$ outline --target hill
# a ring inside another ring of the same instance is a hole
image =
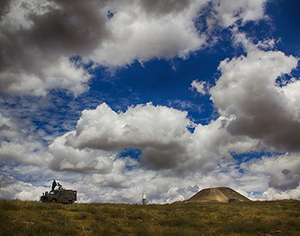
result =
[[[153,235],[157,236],[164,235],[270,235],[299,235],[300,229],[300,202],[290,200],[284,201],[262,202],[244,202],[237,204],[231,204],[215,203],[211,204],[190,202],[184,203],[183,202],[164,205],[149,205],[111,204],[77,204],[67,205],[52,203],[26,202],[15,200],[0,200],[0,235],[42,235],[59,235],[70,236],[77,235],[81,236],[94,235]]]
[[[186,201],[189,202],[218,202],[222,203],[235,202],[250,202],[251,200],[232,189],[227,187],[220,187],[216,188],[211,188],[203,189]]]

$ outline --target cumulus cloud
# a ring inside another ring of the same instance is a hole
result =
[[[170,59],[174,57],[179,57],[183,58],[187,57],[190,53],[200,49],[205,43],[205,35],[198,32],[193,21],[198,15],[198,11],[207,1],[198,2],[194,1],[187,2],[179,1],[174,5],[174,1],[167,1],[163,3],[156,1],[136,1],[131,4],[119,6],[113,4],[113,11],[117,13],[109,20],[108,25],[114,35],[114,39],[97,48],[91,58],[95,62],[109,66],[122,66],[127,64],[131,64],[134,60],[147,61],[153,58],[159,58]],[[180,6],[185,5],[185,7]]]
[[[82,112],[82,115],[77,124],[77,130],[66,136],[66,144],[73,147],[82,149],[86,148],[108,150],[122,150],[122,148],[131,147],[143,149],[142,162],[154,168],[164,168],[175,167],[185,158],[182,154],[185,148],[181,143],[187,141],[189,133],[187,127],[192,123],[187,117],[187,113],[174,109],[161,106],[154,106],[150,103],[143,105],[139,105],[135,107],[129,107],[127,111],[123,113],[117,113],[103,103],[94,110],[86,110]],[[178,153],[175,157],[171,156]]]
[[[254,191],[261,191],[260,199],[284,196],[297,197],[299,181],[298,164],[298,158],[297,154],[258,160],[243,164],[239,167],[231,157],[231,153],[243,153],[253,150],[257,150],[258,145],[266,145],[266,141],[260,137],[252,137],[247,133],[232,133],[232,126],[241,113],[239,102],[246,104],[253,101],[247,95],[246,89],[251,88],[252,93],[263,96],[263,94],[255,93],[256,83],[250,83],[254,76],[245,77],[243,61],[251,67],[246,71],[253,73],[252,64],[259,67],[259,63],[253,62],[261,60],[266,70],[270,67],[274,67],[273,71],[268,73],[269,77],[259,76],[263,91],[270,88],[272,92],[277,92],[285,98],[286,110],[293,109],[298,112],[298,85],[296,79],[289,81],[283,86],[276,85],[274,78],[284,73],[288,73],[297,62],[295,58],[286,56],[279,52],[268,52],[254,51],[247,56],[223,61],[220,65],[222,75],[211,91],[212,98],[221,116],[207,125],[195,124],[189,119],[186,112],[163,106],[155,106],[150,103],[129,108],[124,112],[115,112],[104,103],[93,110],[84,110],[75,130],[55,139],[50,146],[44,162],[54,171],[65,171],[76,174],[73,179],[82,173],[89,173],[93,175],[80,176],[80,181],[70,186],[81,191],[80,201],[139,202],[141,193],[146,191],[152,202],[170,202],[188,198],[196,192],[192,186],[196,185],[200,188],[214,186],[230,186],[244,193]],[[18,138],[17,127],[11,119],[1,116],[1,130],[2,144],[7,145],[9,137],[15,146],[10,149],[16,149]],[[123,159],[118,155],[126,146],[141,149],[140,159],[127,158]],[[5,196],[16,196],[15,187],[6,189]],[[10,159],[26,164],[25,160],[29,160],[28,164],[35,164],[28,159],[21,160],[15,156]],[[35,150],[30,148],[25,145],[30,157],[34,157]],[[25,188],[23,199],[29,199],[34,197],[24,194],[30,188]],[[191,125],[196,129],[192,132],[187,128]],[[285,63],[276,64],[279,58]],[[292,114],[297,118],[299,113],[295,112]],[[6,156],[2,155],[3,160],[8,161]],[[254,118],[261,113],[253,113]],[[231,66],[225,67],[232,62],[234,70]],[[221,80],[228,80],[232,83],[226,83]],[[279,115],[274,113],[272,119]],[[227,91],[235,85],[234,89]],[[23,190],[18,188],[21,194]]]
[[[114,111],[104,103],[93,110],[84,110],[81,117],[77,123],[77,129],[58,138],[54,142],[50,147],[50,151],[53,156],[53,163],[59,162],[61,167],[62,162],[71,161],[75,164],[69,169],[80,170],[75,167],[78,162],[88,156],[87,149],[90,154],[97,150],[111,152],[109,151],[121,152],[123,148],[136,148],[141,150],[141,164],[149,169],[161,170],[165,169],[174,170],[177,174],[187,172],[200,170],[204,172],[211,171],[224,156],[231,158],[230,152],[240,153],[256,147],[257,141],[246,137],[236,136],[230,135],[226,129],[228,121],[222,117],[204,126],[194,124],[187,116],[187,112],[180,111],[175,109],[163,106],[155,106],[150,103],[133,107],[129,107],[127,111],[118,113]],[[95,166],[92,157],[83,162],[86,166],[91,160],[90,167]],[[191,133],[188,128],[190,126],[195,127],[195,131]]]
[[[80,65],[76,65],[69,60],[70,56],[79,54],[92,44],[93,40],[90,35],[91,31],[95,33],[102,29],[99,25],[99,20],[88,17],[84,7],[75,5],[72,7],[64,1],[59,5],[46,1],[39,2],[35,1],[26,2],[17,0],[18,1],[10,1],[10,11],[2,17],[0,25],[1,31],[0,43],[2,47],[0,59],[0,74],[1,92],[20,95],[32,95],[43,96],[51,89],[66,89],[77,95],[87,90],[86,84],[90,77],[86,71],[84,71]],[[96,28],[90,29],[93,25]],[[90,11],[94,8],[90,6]],[[89,6],[88,2],[85,6]]]
[[[64,135],[55,139],[53,143],[49,147],[49,152],[52,158],[48,159],[49,167],[55,170],[69,170],[86,173],[90,173],[94,171],[101,173],[110,173],[116,154],[112,153],[103,152],[86,148],[81,150],[72,148],[65,144],[66,140],[65,141],[66,136],[71,135],[72,132]]]
[[[69,135],[67,138],[70,144],[75,147],[80,148],[84,147],[104,149],[113,149],[132,146],[139,148],[151,146],[158,148],[172,146],[172,141],[179,139],[187,132],[187,128],[191,123],[187,116],[187,112],[185,112],[162,106],[154,106],[150,103],[143,105],[138,105],[134,107],[129,107],[127,111],[118,113],[114,111],[104,103],[103,103],[94,110],[83,110],[81,118],[78,120],[76,133]]]
[[[77,186],[80,190],[90,192],[81,196],[82,201],[139,202],[141,193],[145,191],[152,202],[170,202],[190,198],[195,192],[194,184],[200,188],[214,186],[229,186],[254,199],[269,199],[285,197],[298,198],[299,175],[298,154],[293,154],[268,158],[256,159],[239,165],[231,157],[231,153],[242,153],[268,146],[279,147],[264,137],[264,131],[256,120],[260,121],[260,115],[273,125],[271,121],[284,117],[293,120],[289,114],[293,114],[294,120],[298,120],[298,81],[294,79],[287,82],[283,87],[276,84],[276,78],[284,73],[289,73],[297,64],[297,58],[287,56],[280,52],[266,52],[255,50],[244,56],[230,60],[224,60],[219,67],[222,74],[215,87],[210,90],[211,97],[220,115],[216,120],[212,120],[208,125],[194,124],[187,116],[186,112],[162,106],[155,106],[150,103],[129,108],[124,112],[115,112],[104,103],[93,110],[84,110],[75,130],[57,138],[49,148],[51,156],[50,167],[55,170],[66,170],[81,173],[93,173],[93,175],[85,177],[82,183],[85,187]],[[261,136],[256,136],[241,126],[238,132],[234,132],[236,121],[245,117],[251,117],[253,133],[256,129]],[[122,149],[134,147],[141,150],[140,160],[131,158],[123,159],[118,156]],[[272,113],[272,109],[285,109],[288,115],[277,112]],[[189,131],[188,126],[196,127],[193,133]],[[263,114],[263,109],[267,109],[268,113]],[[101,190],[88,191],[100,187]],[[262,192],[253,196],[252,192]],[[275,131],[268,135],[277,135]],[[286,150],[291,146],[286,145]]]
[[[78,189],[79,202],[140,202],[142,192],[146,192],[149,202],[157,203],[178,201],[189,198],[201,188],[213,186],[229,186],[248,196],[261,199],[286,198],[299,198],[299,150],[300,144],[297,135],[300,131],[299,80],[295,78],[287,80],[281,77],[297,66],[298,59],[277,51],[260,51],[274,49],[274,40],[266,40],[253,45],[244,34],[238,32],[238,27],[249,21],[257,21],[263,18],[265,0],[215,1],[176,1],[172,0],[162,1],[139,0],[131,1],[68,1],[9,0],[0,2],[0,43],[3,49],[0,53],[0,93],[45,96],[51,89],[65,89],[76,96],[86,91],[91,76],[82,63],[92,60],[95,66],[120,67],[128,65],[137,60],[141,63],[155,58],[170,59],[174,57],[186,58],[192,53],[206,46],[211,32],[199,31],[199,25],[195,27],[195,19],[200,16],[206,16],[208,31],[218,27],[232,29],[234,45],[242,44],[248,55],[222,61],[219,67],[221,75],[214,86],[208,92],[205,82],[193,81],[190,88],[201,94],[209,93],[219,116],[206,125],[196,124],[190,119],[184,109],[197,107],[184,101],[173,101],[181,110],[149,103],[130,107],[124,112],[116,112],[104,103],[93,109],[83,111],[75,129],[58,137],[48,146],[39,142],[26,125],[19,125],[18,121],[0,113],[0,160],[4,165],[1,170],[1,198],[19,198],[25,200],[37,200],[38,196],[50,186],[49,180],[55,176],[67,188]],[[292,153],[279,156],[267,157],[240,164],[230,155],[266,149]],[[140,154],[134,157],[123,157],[121,154],[125,147],[140,149]],[[27,184],[33,179],[39,179],[36,183]],[[81,55],[82,61],[73,56]]]
[[[267,191],[263,192],[263,193],[260,199],[266,200],[270,200],[287,199],[300,199],[300,187],[295,188],[297,189],[292,189],[285,191],[279,191],[273,188],[269,188]]]
[[[32,166],[20,166],[18,171],[24,175],[19,176],[18,179],[24,179],[23,183],[5,175],[1,176],[1,197],[14,198],[19,198],[25,200],[37,200],[43,191],[48,191],[51,185],[50,179],[55,177],[66,189],[76,189],[78,193],[79,202],[116,202],[137,203],[141,202],[141,194],[146,191],[148,202],[153,203],[157,203],[172,202],[189,198],[202,188],[224,186],[228,186],[253,199],[260,199],[260,200],[284,198],[299,198],[299,187],[284,190],[280,190],[269,184],[273,178],[278,178],[275,173],[289,168],[296,182],[299,175],[296,164],[295,168],[290,168],[293,164],[290,165],[287,158],[292,158],[292,163],[297,163],[296,156],[285,157],[285,155],[274,159],[269,157],[240,166],[234,161],[223,160],[219,162],[217,167],[207,173],[195,172],[184,177],[166,174],[164,171],[156,171],[145,169],[140,167],[136,160],[130,158],[125,160],[119,158],[114,164],[113,170],[110,174],[100,173],[89,175],[83,175],[78,173],[64,172],[52,172],[46,169],[45,170],[47,180],[44,183],[42,177],[35,185],[26,183],[26,176],[33,175],[32,179],[41,174],[40,169],[33,168]],[[256,193],[261,191],[261,195]],[[125,167],[130,165],[132,168]]]
[[[0,92],[8,94],[20,95],[24,95],[45,96],[49,90],[54,89],[64,89],[68,90],[75,96],[76,96],[88,90],[87,82],[91,76],[81,68],[77,68],[70,60],[66,58],[62,58],[58,60],[58,61],[46,66],[45,68],[40,68],[40,75],[33,74],[28,74],[24,71],[14,71],[13,68],[15,65],[7,71],[0,73],[1,81],[1,88]]]
[[[47,152],[45,147],[33,137],[26,132],[26,130],[22,130],[13,120],[4,116],[0,112],[0,160],[9,163],[14,162],[32,164],[37,165],[41,165],[47,157]]]
[[[295,189],[299,187],[300,179],[300,168],[299,155],[295,154],[288,154],[283,156],[263,157],[262,159],[249,161],[251,162],[244,163],[240,166],[250,175],[255,176],[259,176],[259,178],[265,179],[268,183],[268,187],[280,191],[286,191],[291,189]]]
[[[105,187],[118,188],[129,188],[133,186],[133,184],[128,176],[126,176],[126,165],[131,167],[138,162],[133,160],[135,159],[128,158],[126,159],[118,159],[114,161],[112,169],[110,173],[105,175],[98,174],[94,174],[93,177],[93,182],[100,185]]]
[[[299,86],[299,80],[292,80],[285,86],[278,86],[276,82],[277,78],[285,74],[290,73],[292,69],[296,67],[298,63],[298,59],[292,56],[288,56],[279,51],[268,51],[252,50],[245,56],[225,60],[220,63],[219,69],[222,75],[210,91],[212,101],[220,114],[225,117],[232,119],[228,125],[227,130],[233,135],[241,135],[260,140],[266,146],[283,152],[290,151],[299,151],[300,144],[297,135],[300,131],[300,121],[299,104],[294,103],[298,96],[295,91]]]
[[[94,183],[104,186],[123,189],[113,194],[120,197],[128,186],[132,195],[136,194],[146,182],[154,202],[168,197],[171,202],[188,197],[188,190],[182,190],[183,186],[191,186],[195,184],[201,187],[210,187],[204,184],[219,186],[230,186],[238,189],[242,192],[262,192],[260,199],[267,199],[271,196],[297,196],[297,189],[299,184],[298,161],[298,156],[294,154],[279,157],[265,158],[246,163],[239,166],[231,158],[231,153],[242,153],[269,148],[284,151],[297,151],[297,141],[291,128],[297,129],[299,121],[298,92],[298,80],[292,79],[281,85],[276,83],[278,77],[291,72],[297,65],[298,60],[291,56],[286,56],[281,52],[273,51],[265,52],[253,47],[246,56],[242,56],[231,60],[227,59],[220,63],[221,76],[214,87],[209,92],[220,117],[206,125],[195,124],[187,118],[187,113],[163,106],[155,106],[150,103],[129,108],[126,112],[115,112],[105,104],[101,104],[94,110],[85,110],[77,124],[77,129],[64,136],[63,148],[69,148],[80,151],[91,149],[106,151],[114,150],[118,152],[127,147],[133,147],[141,150],[141,166],[133,171],[128,171],[124,166],[120,169],[112,168],[109,174],[97,174],[93,176]],[[187,127],[191,125],[196,128],[192,133]],[[195,183],[195,176],[201,179],[201,183]],[[172,181],[179,184],[168,185]],[[54,155],[54,160],[59,155]],[[278,120],[282,127],[278,126]]]
[[[255,21],[260,20],[264,18],[264,7],[267,1],[268,0],[258,0],[254,1],[250,0],[239,0],[241,1],[229,0],[225,1],[219,0],[213,0],[213,6],[214,12],[213,17],[208,20],[215,22],[224,27],[228,27],[234,24],[238,21],[241,21],[243,25],[248,21]]]
[[[38,187],[34,186],[31,184],[16,180],[14,178],[4,175],[0,174],[0,181],[1,185],[0,198],[5,199],[10,199],[31,200],[39,200],[39,198],[42,193],[42,192],[47,191],[47,189],[43,187]]]
[[[175,0],[161,1],[137,0],[133,1],[117,1],[111,0],[99,1],[93,0],[89,1],[47,0],[40,1],[34,0],[27,1],[21,0],[6,0],[1,2],[0,21],[0,44],[2,48],[0,56],[0,82],[1,92],[11,94],[45,96],[50,89],[63,89],[69,91],[76,96],[88,90],[88,83],[91,78],[90,72],[81,64],[68,59],[74,56],[80,56],[84,62],[93,61],[94,65],[103,65],[109,67],[120,67],[129,65],[136,60],[142,62],[156,58],[171,59],[175,57],[185,58],[205,46],[207,37],[206,32],[200,32],[195,25],[195,19],[202,14],[207,17],[205,11],[207,5],[210,1],[206,0],[174,1]],[[261,19],[263,14],[263,1],[240,1],[236,4],[230,1],[213,1],[214,17],[222,27],[228,27],[240,18],[244,22]]]

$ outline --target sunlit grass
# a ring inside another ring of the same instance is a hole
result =
[[[216,203],[176,203],[168,205],[150,205],[146,206],[138,205],[114,204],[80,204],[66,205],[51,203],[43,203],[13,200],[0,200],[0,235],[153,235],[157,236],[162,235],[300,235],[300,202],[289,200],[285,201],[263,202],[239,203],[228,204]]]

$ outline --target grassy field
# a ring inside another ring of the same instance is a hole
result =
[[[26,202],[15,200],[0,200],[0,235],[85,235],[153,235],[157,236],[162,235],[263,235],[267,236],[272,235],[300,235],[300,201],[291,201],[293,200],[268,202],[234,203],[230,204],[220,203],[176,203],[168,205],[149,205],[145,206],[139,205],[113,204],[81,204],[65,205],[52,203]]]

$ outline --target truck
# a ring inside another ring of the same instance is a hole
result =
[[[68,189],[64,189],[61,184],[60,184],[54,180],[53,182],[51,191],[43,193],[39,200],[42,202],[51,202],[58,203],[71,204],[77,201],[77,191],[75,190]],[[55,187],[58,186],[58,187],[56,190]]]

